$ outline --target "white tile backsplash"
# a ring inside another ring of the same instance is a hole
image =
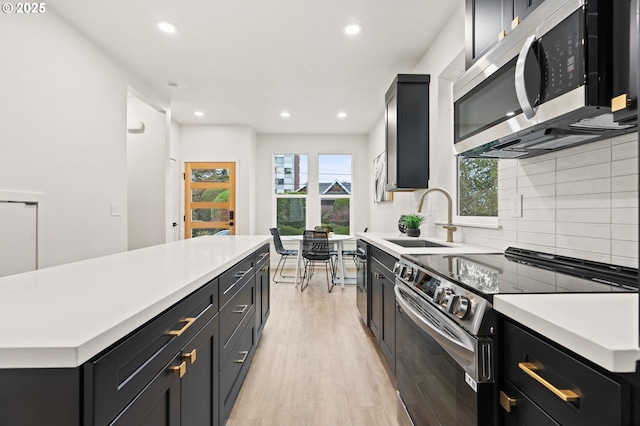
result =
[[[499,229],[485,233],[463,227],[459,228],[467,241],[502,250],[513,246],[602,262],[634,267],[638,268],[638,141],[636,132],[618,137],[587,144],[528,159],[499,161],[498,170]],[[517,194],[523,195],[522,218],[513,218],[510,206],[511,197]]]
[[[612,181],[610,177],[595,179],[587,179],[575,182],[561,183],[556,183],[556,196],[567,195],[584,194],[607,193],[611,193]]]

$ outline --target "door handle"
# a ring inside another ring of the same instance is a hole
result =
[[[518,56],[515,71],[515,88],[518,101],[526,118],[530,119],[533,118],[536,113],[537,107],[531,104],[528,97],[525,76],[525,72],[528,64],[527,59],[533,45],[536,40],[535,35],[531,35],[525,42]],[[538,99],[539,97],[539,86],[538,89]]]

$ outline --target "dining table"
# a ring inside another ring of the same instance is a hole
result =
[[[343,289],[346,282],[351,283],[345,275],[345,268],[343,255],[344,245],[344,241],[352,240],[354,237],[350,235],[334,234],[328,234],[328,242],[334,245],[336,249],[338,258],[338,262],[340,269],[340,275],[335,277]],[[301,235],[282,236],[282,240],[298,241],[299,245],[296,263],[295,274],[295,285],[296,287],[300,285],[300,272],[302,263],[303,241],[303,236]],[[351,280],[355,283],[355,280]]]

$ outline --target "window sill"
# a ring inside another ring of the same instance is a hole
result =
[[[494,221],[490,221],[479,223],[481,222],[466,221],[454,220],[453,223],[454,226],[475,228],[492,229],[496,230],[498,229],[502,229],[502,228],[497,219]],[[446,225],[446,222],[439,221],[435,221],[435,224],[440,225]]]

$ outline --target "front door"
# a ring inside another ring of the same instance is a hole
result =
[[[235,235],[235,163],[229,162],[193,162],[185,164],[185,239],[204,235]]]

